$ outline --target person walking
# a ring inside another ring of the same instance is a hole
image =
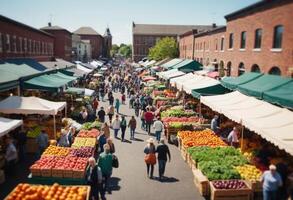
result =
[[[127,126],[127,122],[124,115],[123,117],[122,115],[121,121],[121,125],[120,123],[121,129],[121,141],[124,142],[124,139]]]
[[[157,117],[157,119],[154,123],[153,127],[155,131],[155,134],[157,142],[160,142],[161,136],[161,134],[164,128],[164,126],[159,117]]]
[[[101,129],[107,139],[108,138],[110,137],[110,128],[107,122],[105,122],[102,127]]]
[[[169,163],[171,160],[171,155],[168,147],[165,143],[165,139],[163,137],[161,140],[160,138],[160,143],[157,147],[156,152],[158,155],[157,160],[158,158],[159,175],[159,181],[160,179],[161,181],[164,176],[167,159],[167,155],[169,159]]]
[[[45,131],[44,128],[38,136],[37,135],[36,141],[38,145],[38,157],[42,156],[41,155],[48,146],[49,142],[48,135]]]
[[[113,105],[110,105],[108,108],[108,113],[107,111],[110,123],[112,123],[112,119],[114,114],[115,114],[115,109]]]
[[[104,199],[106,199],[105,198],[102,193],[102,183],[103,177],[102,172],[100,168],[96,163],[96,162],[95,158],[91,157],[90,159],[89,157],[88,163],[89,163],[86,170],[85,180],[88,186],[89,185],[91,187],[90,194],[90,199],[93,200],[99,200],[99,193],[101,194],[101,198]]]
[[[148,133],[149,136],[151,132],[151,126],[153,122],[154,116],[152,112],[151,112],[149,108],[148,108],[146,113],[145,111],[145,118],[146,126],[146,130]]]
[[[19,150],[18,154],[20,162],[21,161],[25,160],[26,149],[26,145],[27,137],[25,132],[23,128],[20,128],[22,129],[18,132],[16,136],[17,144]]]
[[[121,100],[122,104],[125,104],[126,98],[125,94],[123,93],[121,97]]]
[[[97,113],[98,105],[99,107],[99,102],[97,98],[98,97],[95,97],[92,103],[92,106],[95,114]]]
[[[134,103],[133,107],[134,105],[135,114],[138,118],[139,114],[140,105],[138,97],[134,102]]]
[[[118,116],[117,114],[113,122],[112,123],[112,127],[114,130],[114,135],[117,140],[118,137],[118,133],[121,127],[121,123],[119,118],[119,114]]]
[[[109,105],[113,105],[114,101],[114,98],[111,91],[111,96],[110,94],[108,98],[109,102]]]
[[[134,140],[135,139],[135,135],[134,137],[135,134],[135,131],[137,123],[136,120],[134,116],[132,116],[129,122],[128,126],[130,129],[130,140]]]
[[[145,157],[144,159],[147,167],[147,176],[151,179],[153,178],[154,166],[156,163],[156,154],[155,156],[156,151],[156,147],[155,147],[153,138],[149,138],[147,141],[148,144],[147,145],[144,149]]]
[[[119,112],[120,102],[118,98],[116,98],[115,103],[116,112],[119,114]]]
[[[104,152],[100,154],[98,166],[101,168],[103,179],[102,191],[102,195],[105,196],[105,193],[107,189],[110,193],[109,183],[109,180],[112,174],[112,172],[113,166],[112,168],[113,161],[113,157],[111,153],[110,152],[110,148],[108,144],[105,144],[104,147]]]
[[[274,165],[270,165],[269,168],[269,170],[265,171],[261,177],[261,180],[263,188],[263,199],[266,200],[277,200],[277,194],[278,188],[282,186],[283,184],[280,174],[276,171],[276,166]]]
[[[101,107],[101,108],[97,114],[100,122],[104,123],[105,121],[105,116],[106,114],[104,110],[104,107]]]
[[[106,145],[107,144],[108,144],[110,148],[110,152],[111,154],[115,153],[115,146],[113,142],[112,138],[108,138],[107,141]]]
[[[145,119],[145,109],[142,109],[140,114],[141,124],[141,128],[142,130],[146,130]]]
[[[99,137],[98,136],[98,140],[99,150],[98,148],[99,153],[105,152],[104,151],[104,146],[107,142],[107,139],[105,134],[104,133],[103,131]]]

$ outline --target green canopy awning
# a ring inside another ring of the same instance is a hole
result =
[[[182,62],[183,62],[183,59],[176,58],[174,59],[173,59],[165,63],[160,67],[162,67],[166,69],[172,68],[173,66]]]
[[[216,84],[218,85],[215,85],[203,88],[195,89],[193,89],[191,95],[192,93],[192,96],[198,99],[201,97],[199,96],[207,96],[218,95],[228,93],[232,91],[224,87],[220,84]]]
[[[292,108],[293,108],[293,80],[281,86],[268,91],[264,92],[263,97],[264,100],[272,103],[280,105],[285,107]]]
[[[74,72],[73,71],[69,71],[65,69],[61,69],[60,72],[66,75],[70,76],[74,76]]]
[[[254,80],[244,84],[238,86],[237,90],[238,90],[242,93],[250,96],[254,96],[261,99],[263,98],[263,93],[269,90],[276,88],[285,84],[291,81],[291,79],[275,75],[264,75]]]
[[[244,84],[256,79],[264,74],[252,72],[247,72],[238,77],[225,77],[221,80],[221,84],[225,87],[232,90],[236,89],[238,86],[239,85]]]
[[[199,63],[193,60],[191,60],[187,59],[173,66],[172,69],[179,69],[177,70],[182,71],[186,73],[193,71],[196,71],[201,70],[202,65]]]
[[[60,72],[56,72],[58,73],[50,74],[51,75],[58,77],[56,78],[61,78],[67,80],[69,83],[77,79],[77,77],[71,76],[66,75]]]
[[[84,88],[70,87],[69,87],[64,91],[67,93],[80,95],[84,94],[84,90],[86,90]]]

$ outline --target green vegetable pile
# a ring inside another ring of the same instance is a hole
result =
[[[169,127],[172,128],[186,130],[193,130],[193,124],[194,124],[196,123],[186,122],[187,123],[181,122],[171,122],[170,124],[169,122]]]
[[[190,117],[195,115],[195,112],[187,111],[189,112],[187,112],[182,109],[171,109],[166,111],[165,111],[161,113],[161,117]]]
[[[87,122],[82,125],[81,129],[84,130],[89,130],[93,128],[100,129],[102,124],[101,122],[97,121],[93,122]]]
[[[214,148],[208,147],[192,147],[188,149],[188,151],[193,159],[198,163],[198,168],[207,176],[209,180],[218,180],[237,179],[241,179],[240,175],[234,168],[234,166],[240,166],[248,163],[247,159],[241,154],[241,152],[233,147],[218,147]]]
[[[34,127],[32,130],[31,130],[27,132],[27,137],[31,138],[35,138],[39,135],[41,131],[41,127],[39,126]]]

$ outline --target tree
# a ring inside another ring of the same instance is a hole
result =
[[[132,54],[132,49],[131,45],[129,45],[121,44],[119,50],[119,54],[120,54],[126,58],[130,58]]]
[[[148,59],[158,60],[162,60],[166,58],[176,58],[178,55],[178,48],[177,43],[175,39],[170,37],[166,37],[159,40],[154,47],[150,48],[148,57],[150,58]]]
[[[115,54],[117,54],[119,50],[119,46],[116,44],[114,44],[113,43],[112,48],[110,51],[110,52],[112,58]]]

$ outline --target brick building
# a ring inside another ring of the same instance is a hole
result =
[[[103,52],[104,38],[92,28],[90,27],[81,27],[72,33],[79,35],[81,38],[81,40],[89,40],[91,45],[91,49],[92,53],[91,52],[92,58],[97,59],[101,56],[102,56]]]
[[[48,23],[48,26],[41,28],[41,30],[49,33],[54,36],[54,56],[58,58],[61,58],[68,61],[71,61],[72,47],[72,36],[71,32],[61,27],[57,26],[52,26],[51,23]]]
[[[37,29],[16,21],[1,15],[0,16],[0,59],[15,58],[31,58],[35,59],[39,61],[46,61],[51,60],[54,55],[54,36],[41,30]]]
[[[133,40],[132,45],[133,43],[132,52],[133,59],[136,63],[137,62],[148,55],[149,49],[150,48],[154,46],[155,46],[156,42],[162,38],[167,37],[172,37],[178,41],[179,41],[179,35],[180,35],[192,29],[197,32],[201,32],[212,29],[212,26],[198,25],[191,26],[189,25],[170,25],[148,24],[137,24],[133,23],[132,28],[132,32]]]
[[[187,33],[181,35],[180,44],[180,58],[186,58],[191,55],[192,58],[206,65],[215,65],[223,74],[237,76],[245,72],[252,71],[287,76],[292,76],[293,68],[293,5],[293,1],[287,0],[277,0],[273,1],[261,1],[232,13],[225,16],[227,23],[226,27],[221,27],[202,33],[189,34]],[[185,52],[182,46],[194,45],[193,56],[190,52]]]

